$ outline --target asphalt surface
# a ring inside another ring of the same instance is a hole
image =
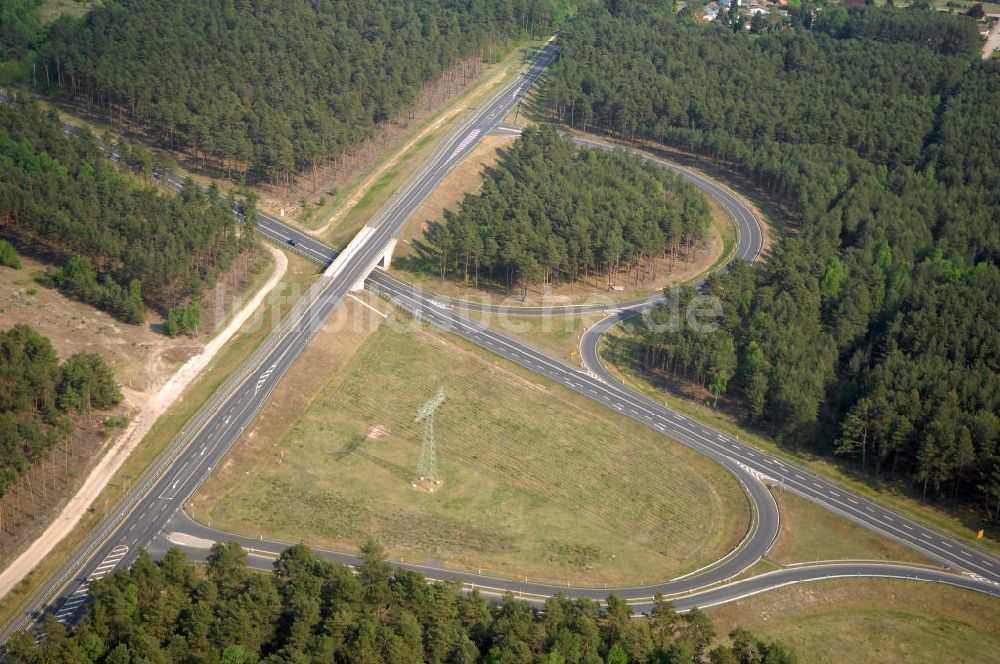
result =
[[[555,593],[601,601],[613,592],[626,598],[636,613],[648,612],[652,607],[656,593],[660,593],[682,611],[718,605],[789,585],[841,578],[884,578],[939,583],[979,592],[1000,598],[1000,588],[972,575],[913,565],[868,561],[838,561],[797,565],[740,580],[709,583],[702,577],[681,578],[672,582],[634,588],[586,588],[541,584],[443,570],[436,567],[393,561],[392,566],[420,573],[433,580],[461,582],[468,589],[476,588],[484,594],[499,596],[509,593],[538,606]],[[180,511],[170,523],[182,537],[158,539],[149,550],[153,556],[160,556],[170,547],[180,548],[192,560],[206,560],[211,541],[236,541],[249,553],[248,564],[253,568],[262,571],[272,571],[274,562],[289,544],[231,534],[202,526]],[[314,553],[327,561],[357,566],[357,557],[346,554],[313,549]]]
[[[580,344],[584,371],[553,358],[517,339],[504,335],[460,314],[460,309],[477,307],[476,303],[461,303],[419,290],[377,269],[367,279],[366,286],[431,324],[456,334],[526,368],[546,376],[621,413],[654,428],[727,466],[749,487],[759,520],[757,530],[737,555],[706,572],[699,582],[747,567],[767,551],[765,534],[777,527],[777,515],[772,522],[769,498],[751,492],[761,484],[746,477],[761,477],[894,540],[922,552],[964,575],[947,577],[976,580],[966,574],[975,575],[983,592],[995,590],[1000,582],[1000,561],[974,546],[949,537],[849,491],[837,487],[790,462],[745,445],[730,436],[699,423],[625,387],[605,370],[599,359],[598,346],[601,336],[615,325],[644,314],[661,299],[659,295],[627,304],[595,305],[615,312],[585,332]],[[763,238],[752,214],[739,198],[705,177],[695,176],[688,179],[718,200],[733,218],[740,236],[734,260],[752,260],[759,256]],[[273,236],[294,235],[303,254],[323,263],[336,252],[314,238],[271,220]],[[491,310],[522,315],[539,315],[552,312],[567,313],[566,309],[498,306]],[[534,593],[547,586],[509,582],[508,587]],[[706,584],[688,583],[690,590]],[[618,589],[624,596],[632,596],[624,589]],[[551,586],[549,592],[565,589]],[[685,170],[685,176],[697,175]],[[747,225],[756,232],[746,232]]]
[[[667,595],[688,592],[725,581],[757,561],[769,549],[780,523],[772,497],[757,478],[762,477],[870,528],[920,550],[961,571],[957,573],[935,572],[934,581],[951,583],[995,594],[997,562],[987,555],[977,569],[975,559],[965,553],[982,555],[979,551],[932,532],[854,494],[828,484],[786,461],[771,457],[680,414],[619,384],[601,365],[596,351],[600,336],[618,322],[640,315],[658,301],[658,296],[627,305],[611,305],[615,313],[588,330],[581,345],[581,355],[588,368],[582,370],[557,360],[525,343],[466,318],[451,301],[426,293],[377,269],[367,279],[365,286],[430,324],[460,336],[530,370],[546,376],[711,457],[735,473],[746,488],[754,509],[755,527],[736,552],[695,575],[642,588],[574,588],[465,574],[460,577],[479,588],[506,590],[528,597],[543,597],[556,592],[598,598],[613,590],[639,606],[656,591]],[[258,219],[258,231],[278,242],[295,239],[295,249],[323,266],[331,261],[337,252],[317,239],[262,214]],[[284,549],[288,543],[251,540],[201,526],[179,514],[170,528],[205,539],[236,539],[246,546],[274,555]],[[918,567],[866,563],[852,566],[837,565],[837,573],[855,576],[878,572],[878,576],[924,578],[931,573]],[[705,178],[691,180],[718,199],[735,219],[752,220],[752,215],[737,197]],[[829,577],[824,567],[817,566],[770,578],[778,584]],[[734,259],[753,260],[759,255],[762,238],[757,228],[756,241],[743,242],[743,226],[736,220],[741,237]],[[449,579],[457,574],[417,565],[403,565],[434,578]],[[747,590],[744,581],[726,586],[725,597],[736,598]],[[351,564],[358,561],[350,555],[319,552],[330,559]],[[714,589],[706,601],[716,601],[719,591]],[[188,549],[189,554],[198,556],[198,549]],[[544,313],[545,309],[535,309],[530,313]],[[504,309],[521,312],[524,308]],[[156,546],[167,547],[162,540]]]
[[[213,537],[209,530],[198,531],[181,509],[263,407],[277,382],[354,284],[365,277],[381,257],[387,245],[441,179],[479,139],[496,127],[554,56],[550,48],[522,76],[489,100],[470,120],[452,134],[370,223],[376,229],[333,277],[321,277],[249,361],[216,392],[117,508],[79,549],[5,633],[34,623],[46,613],[72,625],[86,606],[90,581],[130,564],[141,547],[160,552],[167,543],[169,533],[184,530]],[[648,587],[614,590],[639,605],[653,593],[676,594],[724,582],[758,560],[769,548],[778,530],[778,512],[770,493],[757,477],[775,479],[788,489],[888,536],[927,553],[960,570],[963,575],[887,565],[838,566],[839,571],[853,575],[897,573],[939,575],[932,579],[995,594],[1000,593],[1000,561],[827,483],[794,466],[743,445],[617,383],[601,367],[595,351],[600,328],[592,329],[594,355],[585,354],[586,371],[563,363],[519,341],[465,318],[450,304],[397,281],[377,268],[367,279],[366,286],[429,323],[470,340],[530,370],[550,378],[709,456],[734,472],[746,488],[754,513],[754,525],[742,545],[712,566],[686,577]],[[317,240],[266,215],[257,214],[257,232],[326,266],[337,252]],[[463,579],[490,590],[513,592],[536,598],[558,592],[603,598],[608,589],[573,589],[462,574]],[[751,590],[819,577],[830,572],[800,568],[772,581],[743,581],[700,594],[707,603]],[[609,328],[615,319],[637,315],[652,305],[652,299],[623,306],[606,321]],[[451,577],[452,572],[416,567],[432,578]],[[260,547],[285,547],[280,543],[256,542]]]
[[[370,222],[374,229],[346,262],[339,264],[333,276],[321,276],[256,353],[215,393],[122,502],[71,556],[69,561],[5,629],[3,639],[12,631],[35,623],[47,613],[68,624],[76,622],[87,602],[90,582],[132,562],[139,550],[154,541],[162,532],[169,519],[178,512],[263,407],[276,384],[354,285],[363,280],[382,256],[388,244],[442,178],[482,136],[501,123],[556,55],[556,47],[552,42],[538,54],[521,75],[502,88],[445,139],[423,166],[418,169]],[[265,215],[259,215],[258,230],[266,237],[309,255],[309,247],[289,244],[291,230]],[[168,176],[162,183],[178,189],[184,182]],[[324,246],[322,265],[328,265],[334,251]]]
[[[598,350],[602,335],[619,323],[644,315],[662,298],[658,295],[631,303],[595,306],[590,311],[614,311],[585,332],[581,340],[580,355],[585,367],[583,371],[561,362],[517,339],[502,334],[460,315],[460,309],[472,308],[524,315],[542,315],[548,313],[575,313],[579,309],[500,306],[489,306],[458,302],[422,291],[375,269],[366,283],[367,288],[390,297],[399,305],[432,324],[497,353],[533,371],[541,373],[646,424],[712,458],[725,460],[727,469],[736,464],[741,481],[748,473],[757,475],[868,528],[934,558],[946,566],[978,575],[992,583],[1000,583],[1000,561],[972,544],[959,541],[856,494],[832,484],[786,460],[762,452],[712,428],[695,421],[625,387],[602,366]],[[752,213],[739,198],[713,181],[683,169],[684,176],[717,200],[732,217],[740,236],[733,260],[755,260],[760,254],[763,238]],[[271,231],[276,235],[296,232],[304,254],[322,262],[334,254],[333,250],[321,242],[274,221],[284,229]],[[758,501],[757,511],[768,513]]]

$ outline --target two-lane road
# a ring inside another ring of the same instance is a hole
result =
[[[580,370],[462,315],[452,301],[429,295],[376,269],[367,280],[367,286],[426,322],[462,337],[668,435],[725,465],[746,485],[758,517],[757,527],[737,552],[698,575],[643,588],[614,590],[639,605],[654,593],[677,594],[720,583],[750,565],[768,550],[778,523],[771,496],[755,477],[769,478],[784,487],[890,537],[925,552],[966,573],[958,574],[889,565],[836,566],[837,574],[854,576],[867,574],[954,583],[996,595],[997,561],[980,551],[925,528],[855,494],[839,489],[786,461],[770,456],[671,410],[619,384],[603,369],[597,356],[597,339],[616,322],[638,315],[655,301],[643,300],[617,312],[587,332],[581,345],[584,359],[590,370]],[[604,596],[606,589],[573,589],[463,574],[462,578],[476,587],[510,591],[537,598],[560,591],[583,596]],[[277,240],[293,237],[299,250],[323,265],[335,255],[334,250],[315,239],[266,216],[258,221],[258,229]],[[731,212],[740,211],[743,220],[753,217],[740,200],[708,179],[692,179]],[[770,577],[768,583],[778,584],[830,577],[830,570],[812,567]],[[740,581],[710,595],[695,594],[699,601],[714,601],[720,596],[735,598],[746,592],[748,584]],[[181,521],[178,529],[208,539],[231,536]],[[760,235],[756,242],[740,242],[735,259],[753,259],[760,253]],[[285,544],[247,541],[247,545],[278,552]],[[413,566],[433,578],[450,578],[454,573]],[[502,310],[538,314],[546,310],[511,307]],[[324,554],[344,562],[355,562],[354,557],[338,554]]]
[[[598,347],[601,336],[619,322],[641,315],[661,298],[656,296],[625,304],[558,308],[522,307],[461,302],[422,292],[377,269],[368,279],[368,287],[391,298],[399,305],[431,323],[510,359],[533,371],[558,379],[553,367],[561,366],[577,373],[571,378],[564,373],[565,385],[578,391],[577,386],[585,386],[583,393],[593,398],[606,388],[616,388],[618,398],[608,397],[605,405],[633,417],[641,412],[658,413],[663,419],[664,433],[714,458],[725,458],[727,467],[736,462],[740,469],[774,481],[784,488],[910,547],[923,552],[954,568],[967,571],[993,583],[1000,583],[1000,561],[977,547],[954,539],[854,493],[840,488],[784,459],[767,454],[744,444],[732,437],[690,419],[621,385],[601,364]],[[461,315],[459,309],[474,309],[522,315],[589,312],[613,310],[612,314],[585,332],[581,342],[581,357],[587,371],[581,372],[516,339],[498,333]],[[718,201],[733,219],[740,234],[734,260],[753,260],[761,254],[762,236],[753,214],[739,197],[711,180],[686,169],[680,169],[681,174]],[[295,235],[304,253],[315,255],[319,261],[327,260],[334,251],[313,237],[294,231],[274,219],[260,222],[261,227],[269,226],[273,236]],[[626,406],[626,400],[637,400],[632,406]]]

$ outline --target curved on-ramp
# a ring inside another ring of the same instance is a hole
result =
[[[640,150],[630,149],[632,153],[649,162],[670,170],[711,197],[724,209],[736,231],[738,244],[722,264],[717,267],[714,272],[724,271],[735,259],[753,263],[761,256],[764,243],[764,232],[754,211],[731,189],[695,170]],[[477,302],[427,293],[440,306],[462,310],[503,315],[529,316],[572,315],[645,311],[664,299],[662,293],[654,293],[642,298],[621,302],[541,306]],[[625,146],[604,140],[576,135],[570,138],[577,144],[585,147],[608,150],[626,149]],[[704,280],[704,275],[691,284],[696,285]]]
[[[549,308],[478,304],[431,295],[376,269],[365,285],[423,321],[462,337],[657,430],[715,460],[734,473],[744,487],[753,506],[754,524],[740,546],[705,568],[680,578],[640,588],[577,588],[457,573],[423,566],[398,564],[436,579],[461,578],[467,585],[493,592],[510,592],[535,600],[557,593],[597,599],[613,591],[640,609],[657,593],[674,597],[678,607],[706,606],[789,584],[841,576],[868,576],[902,578],[946,583],[998,596],[1000,589],[995,580],[972,572],[958,573],[890,563],[828,563],[791,568],[734,582],[730,580],[759,560],[771,547],[780,527],[777,507],[763,480],[780,482],[785,488],[952,566],[963,561],[941,548],[929,548],[926,528],[907,539],[905,530],[914,528],[900,520],[900,526],[890,527],[891,513],[861,498],[836,489],[780,460],[770,458],[632,391],[613,378],[602,366],[597,352],[600,337],[619,322],[648,312],[662,297],[658,294],[628,303]],[[613,312],[584,333],[581,345],[583,371],[459,314],[460,309],[524,315]],[[727,188],[698,173],[657,157],[645,157],[675,170],[717,200],[732,218],[740,241],[722,270],[734,260],[756,261],[763,247],[763,232],[750,208]],[[321,263],[336,253],[316,239],[269,218],[261,230],[271,238],[295,237],[299,251]],[[189,520],[177,524],[180,530],[206,539],[235,538],[257,554],[258,563],[276,555],[286,544],[242,538],[196,525]],[[317,552],[330,559],[351,564],[358,562],[352,555]],[[575,139],[582,144],[605,148],[608,144]],[[813,482],[809,490],[797,485],[797,478]],[[828,492],[817,498],[817,487]]]

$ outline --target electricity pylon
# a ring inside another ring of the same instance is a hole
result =
[[[418,411],[415,422],[425,421],[424,437],[418,461],[417,474],[418,480],[438,480],[438,466],[435,447],[434,420],[436,410],[445,399],[443,388],[438,391],[435,397],[428,402]]]

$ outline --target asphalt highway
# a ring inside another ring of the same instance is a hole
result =
[[[974,546],[949,537],[852,492],[839,488],[786,460],[762,452],[672,410],[620,384],[601,364],[597,346],[602,335],[616,324],[643,314],[659,300],[658,296],[622,305],[596,305],[610,308],[615,312],[585,332],[581,342],[581,357],[586,368],[582,371],[512,338],[462,316],[454,301],[423,292],[376,269],[369,277],[365,285],[429,323],[460,336],[581,393],[652,427],[733,469],[745,486],[752,487],[761,483],[746,480],[747,475],[764,479],[942,562],[946,566],[981,579],[983,588],[995,588],[1000,581],[1000,561]],[[743,242],[744,224],[754,217],[739,198],[703,177],[690,179],[719,201],[734,219],[741,238],[734,258],[746,260],[758,257],[762,240],[758,227],[755,241]],[[758,531],[731,563],[712,568],[714,574],[748,566],[767,551],[758,549],[765,532],[775,526],[767,515],[771,512],[762,496],[753,498],[759,515]],[[281,227],[270,231],[276,236],[294,234],[304,255],[313,255],[318,262],[327,261],[334,251],[317,240],[272,220]],[[497,311],[530,315],[553,312],[543,308],[499,307]]]
[[[653,304],[653,299],[617,311],[586,333],[581,349],[587,368],[581,370],[463,316],[450,302],[424,292],[377,269],[367,279],[366,286],[427,323],[453,333],[639,421],[718,461],[734,472],[746,488],[755,512],[755,526],[738,549],[722,560],[691,576],[645,587],[612,589],[639,606],[656,592],[671,596],[724,582],[758,560],[769,548],[778,529],[778,516],[772,497],[758,478],[766,479],[892,538],[920,550],[959,570],[957,574],[896,565],[863,563],[836,566],[837,574],[922,578],[935,575],[933,579],[996,594],[996,561],[976,550],[927,529],[854,494],[834,487],[789,462],[770,456],[673,411],[619,384],[601,365],[596,352],[598,338],[617,322],[639,315]],[[609,589],[564,587],[462,573],[461,578],[474,587],[511,591],[526,597],[542,597],[558,592],[595,598],[605,596]],[[278,240],[294,237],[297,249],[322,265],[330,261],[336,252],[316,239],[272,219],[258,219],[258,230]],[[278,554],[288,544],[247,539],[206,528],[178,515],[174,529],[207,540],[232,538],[269,555]],[[827,577],[831,572],[816,566],[769,579],[782,584]],[[415,565],[405,566],[435,578],[452,578],[454,573]],[[759,245],[740,243],[739,258],[758,256]],[[747,591],[746,582],[726,585],[728,597],[734,598]],[[352,556],[322,552],[332,560],[349,563],[357,562]],[[725,202],[743,207],[735,197]]]
[[[753,509],[754,524],[743,543],[723,559],[688,576],[652,586],[614,590],[640,606],[655,592],[674,595],[724,583],[759,559],[771,545],[779,527],[777,507],[761,479],[775,481],[790,490],[945,562],[960,573],[933,572],[938,580],[997,595],[1000,588],[1000,561],[830,484],[785,461],[764,454],[688,418],[616,382],[601,366],[595,350],[602,328],[589,331],[584,356],[587,368],[576,368],[461,315],[454,306],[398,281],[379,269],[369,274],[388,244],[439,181],[481,137],[498,125],[555,54],[551,46],[517,79],[484,104],[467,123],[452,133],[373,220],[374,231],[333,277],[321,277],[249,361],[217,391],[94,534],[82,544],[3,635],[35,622],[46,613],[72,625],[87,603],[89,582],[130,564],[141,547],[159,551],[179,531],[211,539],[217,535],[190,522],[181,509],[263,407],[277,382],[354,284],[369,275],[365,285],[430,324],[463,337],[703,453],[730,469],[742,481]],[[262,235],[327,266],[337,253],[321,242],[266,215],[258,214],[256,228]],[[593,597],[604,597],[609,589],[575,589],[462,574],[463,579],[492,591],[511,591],[535,598],[558,592]],[[743,581],[719,587],[737,588],[729,596],[830,573],[799,571],[754,584]],[[860,564],[837,568],[846,573],[883,575],[888,567],[906,574],[933,574],[920,568]],[[640,314],[653,300],[616,307],[617,312],[606,320],[607,330],[616,320]],[[283,544],[248,541],[244,543],[267,554]],[[736,253],[745,259],[761,246],[751,239]],[[448,571],[417,568],[434,579],[454,575]],[[701,594],[705,602],[721,601],[718,596]],[[734,215],[743,207],[735,197]]]
[[[370,222],[374,230],[332,276],[322,275],[249,360],[221,386],[116,509],[105,517],[95,532],[78,547],[67,562],[3,630],[3,640],[13,631],[35,623],[47,613],[70,625],[76,621],[87,602],[90,582],[132,562],[138,551],[158,538],[169,520],[204,481],[268,400],[270,393],[298,355],[354,285],[365,278],[405,222],[448,171],[487,133],[511,111],[556,55],[556,45],[551,41],[512,82],[504,86],[443,141],[422,168],[418,169]],[[288,244],[292,237],[269,234],[281,227],[263,222],[259,232],[276,241]],[[174,178],[163,178],[162,183],[178,189],[184,183]],[[292,247],[307,254],[308,247]],[[333,252],[327,247],[324,255],[329,258]]]
[[[423,565],[394,561],[392,566],[420,573],[433,580],[461,582],[467,590],[474,588],[485,594],[499,596],[510,593],[535,605],[542,605],[547,598],[557,593],[600,601],[613,592],[626,598],[635,613],[647,613],[652,607],[656,593],[661,593],[681,611],[718,605],[789,585],[841,578],[881,578],[940,583],[983,593],[1000,598],[1000,587],[968,573],[956,573],[924,566],[868,561],[835,561],[794,565],[768,573],[734,581],[728,580],[712,584],[702,577],[684,577],[671,582],[635,588],[583,588],[490,577],[479,574],[460,573]],[[154,556],[161,556],[170,547],[180,548],[193,560],[206,560],[210,544],[215,541],[236,541],[248,552],[248,565],[261,571],[272,571],[274,561],[289,544],[235,535],[206,527],[193,521],[180,511],[170,522],[171,536],[157,539],[149,549]],[[314,553],[327,561],[356,566],[360,562],[357,557],[346,554],[313,549]]]
[[[613,313],[586,331],[581,339],[580,356],[586,368],[582,372],[518,340],[490,329],[461,315],[459,309],[479,309],[521,315],[536,315],[580,312],[579,308],[551,308],[484,305],[457,301],[427,293],[403,283],[380,270],[374,270],[366,283],[367,287],[391,298],[399,305],[433,324],[506,357],[529,369],[549,376],[578,391],[575,385],[586,385],[584,394],[592,397],[607,394],[606,405],[627,415],[656,414],[667,435],[715,459],[723,457],[746,471],[761,477],[877,532],[928,555],[955,569],[967,571],[995,583],[1000,583],[1000,561],[974,545],[956,540],[854,493],[840,488],[788,461],[762,452],[718,431],[688,418],[622,385],[601,364],[598,349],[602,335],[619,323],[642,315],[662,298],[658,295],[631,303],[612,305],[593,305],[587,312],[611,310]],[[740,237],[734,259],[753,260],[760,255],[763,238],[753,214],[739,198],[713,181],[683,168],[682,174],[717,200],[732,217]],[[295,235],[303,253],[319,262],[328,261],[335,251],[316,239],[272,220],[267,224],[258,221],[258,229],[270,225],[270,236]],[[615,397],[603,390],[615,388]]]

